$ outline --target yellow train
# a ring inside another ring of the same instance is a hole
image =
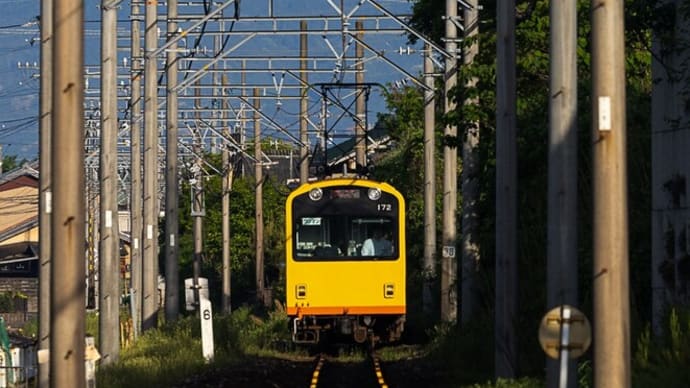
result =
[[[406,308],[405,206],[403,196],[389,184],[363,179],[335,178],[302,185],[289,195],[286,204],[286,304],[293,334],[293,341],[297,343],[318,343],[324,334],[349,337],[360,343],[391,342],[399,339],[404,327]]]

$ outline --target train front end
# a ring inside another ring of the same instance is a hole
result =
[[[286,304],[295,343],[319,343],[324,335],[349,338],[359,343],[392,342],[399,339],[403,331],[406,311],[405,276],[405,227],[404,200],[398,191],[388,184],[358,179],[334,179],[299,186],[288,198],[286,206]]]

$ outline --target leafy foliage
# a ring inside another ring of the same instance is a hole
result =
[[[16,291],[11,291],[9,292],[0,292],[0,312],[5,312],[9,313],[17,311],[19,309],[18,305],[23,304],[27,297],[27,296],[20,292]]]
[[[249,308],[244,307],[234,311],[231,315],[218,318],[219,337],[223,339],[222,346],[237,352],[255,354],[269,351],[273,349],[282,347],[291,340],[291,332],[289,331],[287,315],[283,306],[276,301],[272,310],[263,318],[253,314]]]
[[[530,378],[522,378],[520,379],[498,379],[494,382],[488,382],[484,384],[473,384],[468,386],[468,388],[542,388],[545,386],[543,382],[539,380]]]
[[[633,382],[635,387],[646,387],[653,386],[676,387],[685,386],[690,379],[690,371],[688,367],[690,363],[690,311],[672,308],[667,320],[668,326],[664,331],[664,336],[658,340],[652,338],[649,326],[644,330],[638,339],[635,354],[633,360]]]
[[[255,225],[255,197],[256,181],[250,176],[235,178],[230,194],[230,207],[231,285],[232,305],[237,306],[252,302],[255,295],[255,242],[256,238]],[[282,270],[284,257],[284,202],[286,194],[270,176],[263,183],[264,251],[266,286],[273,288],[275,298],[283,294]],[[222,281],[222,191],[221,176],[211,175],[204,180],[205,207],[205,215],[203,219],[203,258],[201,268],[202,276],[209,278],[209,289],[214,292],[211,301],[219,301]],[[188,182],[183,182],[180,197],[180,220],[179,225],[180,247],[180,265],[181,279],[192,277],[194,244],[193,235],[193,217],[191,217],[191,190]],[[207,155],[208,161],[222,171],[219,155]]]
[[[18,155],[2,155],[2,159],[0,165],[2,172],[7,172],[12,170],[29,161],[25,159],[18,160]]]

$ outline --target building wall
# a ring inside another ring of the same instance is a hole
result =
[[[11,237],[6,240],[0,241],[0,245],[7,245],[15,243],[24,242],[39,241],[39,228],[37,227],[32,228],[32,229],[22,232]]]

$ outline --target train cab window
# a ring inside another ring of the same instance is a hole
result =
[[[400,256],[402,243],[399,239],[399,226],[402,221],[404,203],[399,200],[393,193],[377,188],[353,185],[336,185],[310,189],[293,197],[288,201],[292,244],[291,255],[294,260],[301,261],[373,260],[397,260]]]
[[[356,217],[336,215],[332,216],[310,217],[302,217],[295,220],[293,256],[296,260],[394,260],[397,256],[396,225],[393,219],[382,217]]]

